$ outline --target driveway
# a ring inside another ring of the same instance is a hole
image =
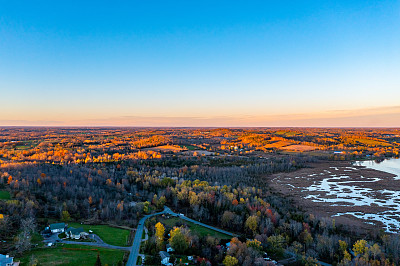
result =
[[[86,242],[70,241],[62,240],[61,243],[68,244],[74,244],[91,246],[98,247],[113,249],[128,251],[130,251],[131,247],[125,247],[110,245],[103,242],[104,243],[92,242]]]

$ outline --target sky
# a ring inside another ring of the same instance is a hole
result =
[[[400,127],[400,1],[338,0],[284,1],[206,1],[12,1],[0,0],[0,126],[186,126],[235,127],[239,126],[274,127]]]

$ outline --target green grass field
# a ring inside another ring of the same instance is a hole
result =
[[[31,251],[25,254],[20,260],[22,265],[29,265],[32,255],[40,263],[38,264],[43,266],[50,265],[68,265],[72,266],[89,265],[94,265],[97,258],[97,255],[99,252],[102,265],[108,264],[109,265],[116,265],[119,261],[123,261],[124,251],[108,249],[103,248],[79,245],[66,245],[61,246],[46,248],[38,248]],[[15,261],[19,261],[16,258]]]
[[[106,243],[111,245],[122,246],[129,246],[127,245],[127,241],[129,238],[130,232],[129,230],[111,227],[107,225],[88,225],[70,222],[68,225],[69,227],[73,227],[77,228],[82,227],[87,233],[90,229],[91,230],[97,235]]]
[[[189,150],[197,150],[201,148],[195,147],[197,146],[187,145],[181,145],[182,148],[185,148]]]
[[[4,190],[0,190],[0,200],[7,200],[11,199],[11,196],[9,192]]]
[[[20,146],[16,146],[16,149],[19,150],[26,150],[31,148],[31,146],[21,145]]]
[[[161,218],[160,221],[162,223],[170,230],[171,229],[178,224],[186,224],[194,234],[196,234],[200,237],[208,236],[209,235],[219,239],[231,239],[232,237],[224,234],[193,223],[180,219],[176,217],[172,217],[168,219]]]
[[[31,242],[32,244],[36,244],[40,246],[43,246],[43,236],[38,233],[34,233],[32,237]]]

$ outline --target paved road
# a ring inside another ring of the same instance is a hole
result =
[[[168,207],[164,207],[164,211],[144,216],[139,222],[138,227],[136,231],[134,240],[132,245],[130,249],[130,253],[128,261],[126,265],[127,266],[136,266],[137,258],[139,254],[140,246],[142,238],[142,234],[144,229],[144,224],[147,219],[154,216],[162,214],[167,213],[168,210],[171,211]]]
[[[143,230],[144,230],[144,222],[149,218],[156,215],[165,214],[163,213],[168,214],[172,216],[176,216],[182,219],[193,223],[210,229],[230,236],[235,236],[235,235],[231,233],[221,229],[205,224],[189,218],[184,216],[179,215],[174,212],[169,208],[165,206],[163,211],[149,215],[144,216],[139,222],[137,230],[135,234],[135,236],[130,254],[128,261],[126,265],[129,266],[136,266],[136,263],[139,252]]]
[[[125,247],[110,245],[105,243],[96,235],[94,239],[97,242],[85,242],[69,241],[61,240],[60,243],[71,244],[75,244],[106,248],[122,250],[127,251],[131,251],[128,259],[127,266],[136,266],[137,256],[144,256],[141,254],[139,254],[140,249],[140,245],[142,241],[142,236],[144,228],[144,224],[147,219],[157,215],[165,214],[169,214],[169,215],[178,217],[182,219],[193,223],[210,229],[230,236],[235,236],[234,234],[224,230],[202,223],[184,216],[179,215],[175,213],[169,208],[165,206],[163,211],[156,213],[147,215],[140,219],[135,235],[133,243],[131,247]],[[58,236],[55,237],[58,239]]]
[[[182,215],[179,215],[173,212],[171,209],[167,208],[167,213],[171,215],[173,215],[179,217],[179,218],[193,223],[210,229],[216,231],[233,237],[238,235],[236,235],[230,232],[214,227],[200,222],[187,217]]]
[[[68,244],[85,245],[90,246],[107,248],[114,249],[129,251],[131,247],[126,247],[110,245],[105,243],[100,237],[95,234],[90,234],[90,238],[96,241],[97,242],[91,242],[71,241],[66,240],[58,238],[58,234],[53,234],[51,237],[44,239],[43,243],[61,243]]]

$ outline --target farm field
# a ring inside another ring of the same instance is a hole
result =
[[[306,151],[312,151],[316,149],[317,148],[313,146],[303,145],[291,145],[287,146],[281,147],[282,150],[297,151],[301,152]]]

